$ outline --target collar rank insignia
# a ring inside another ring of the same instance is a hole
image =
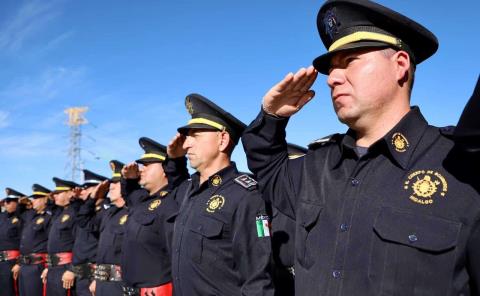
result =
[[[213,176],[211,180],[211,184],[214,186],[218,186],[221,185],[222,181],[222,178],[218,175],[214,175],[216,176]]]
[[[409,143],[405,136],[402,134],[400,133],[396,133],[392,135],[392,144],[397,152],[405,152],[408,148],[409,147]]]
[[[112,206],[109,204],[103,204],[103,208],[106,210],[110,208]]]
[[[152,211],[156,209],[161,203],[161,200],[159,199],[155,199],[157,200],[153,200],[150,204],[148,208],[148,210]]]
[[[12,224],[14,224],[18,223],[19,219],[17,217],[13,217],[12,222],[11,220]]]
[[[42,224],[44,222],[44,218],[42,217],[41,217],[37,219],[35,223],[38,225]]]
[[[223,196],[219,195],[215,195],[211,197],[210,197],[208,201],[207,202],[207,206],[206,211],[210,213],[214,213],[215,211],[220,210],[222,209],[225,203],[225,199]]]
[[[99,206],[96,206],[95,211],[97,211],[97,212],[101,210],[102,206],[101,208],[101,205],[97,205]]]
[[[126,222],[128,218],[128,214],[126,214],[122,216],[119,220],[119,225],[124,225]]]
[[[448,185],[446,179],[439,173],[432,170],[419,170],[410,174],[407,179],[404,183],[404,189],[410,191],[409,199],[414,202],[423,205],[429,205],[434,203],[434,197],[440,195],[441,197],[445,197],[448,189]]]
[[[70,216],[68,214],[64,214],[61,219],[61,223],[63,223],[70,219]]]
[[[255,180],[251,177],[245,174],[243,174],[233,180],[236,182],[236,183],[249,190],[252,190],[256,188],[257,182],[256,180]]]
[[[165,191],[161,191],[159,194],[161,198],[162,197],[166,196],[169,192],[164,190]]]

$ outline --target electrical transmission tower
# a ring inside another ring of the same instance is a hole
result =
[[[83,169],[83,165],[81,155],[81,138],[82,136],[81,125],[87,124],[88,122],[84,115],[88,111],[88,107],[74,107],[65,109],[65,113],[69,116],[68,124],[70,127],[70,145],[68,153],[69,161],[67,165],[71,170],[71,180],[76,182],[78,173],[80,171]]]

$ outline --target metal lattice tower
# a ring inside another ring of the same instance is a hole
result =
[[[71,169],[71,181],[77,181],[77,177],[79,172],[83,169],[83,165],[81,155],[81,140],[82,136],[81,125],[87,124],[88,122],[84,116],[84,113],[88,112],[88,107],[74,107],[65,109],[65,113],[68,115],[69,119],[67,124],[70,126],[70,146],[68,151],[69,163],[67,163],[67,167]]]

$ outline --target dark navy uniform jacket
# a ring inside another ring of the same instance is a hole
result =
[[[59,208],[54,215],[49,233],[48,240],[47,248],[49,254],[52,254],[64,252],[72,252],[75,238],[76,225],[77,221],[76,220],[78,210],[78,206],[76,203],[63,208]]]
[[[428,125],[418,108],[414,107],[392,130],[370,147],[365,155],[358,157],[355,145],[355,133],[351,131],[311,143],[306,157],[288,161],[285,133],[288,118],[276,118],[261,112],[244,133],[242,142],[247,153],[249,167],[259,178],[261,188],[280,210],[296,220],[296,290],[298,295],[474,295],[480,294],[480,206],[478,172],[478,161],[466,158],[453,147],[453,141],[443,135],[440,129]],[[302,176],[296,181],[295,175]]]
[[[123,241],[126,225],[128,218],[128,209],[125,207],[119,208],[115,206],[112,206],[106,210],[102,218],[100,229],[100,238],[98,244],[96,263],[99,264],[110,264],[121,265],[121,258]]]
[[[273,288],[269,271],[269,264],[271,253],[270,237],[258,237],[256,221],[259,217],[266,217],[265,204],[256,189],[255,182],[241,185],[234,180],[241,175],[237,170],[234,163],[213,175],[201,185],[199,185],[199,173],[192,175],[191,181],[185,181],[181,184],[176,193],[178,199],[181,204],[181,209],[175,221],[175,226],[173,244],[172,272],[174,277],[174,293],[179,296],[202,295],[273,295]],[[247,175],[243,175],[247,179],[252,180]]]
[[[52,213],[45,210],[41,212],[37,212],[36,210],[31,209],[26,211],[21,215],[23,223],[23,227],[20,244],[20,251],[22,255],[28,255],[34,253],[47,253],[47,245],[48,237],[52,219]]]
[[[84,201],[80,201],[81,205],[78,212],[77,221],[77,226],[75,234],[75,240],[73,248],[73,265],[95,262],[100,230],[99,229],[103,214],[104,216],[106,202],[96,206],[96,199],[89,198]]]
[[[22,228],[22,223],[20,219],[16,213],[12,213],[2,212],[0,215],[0,251],[13,250],[19,250],[20,237]]]
[[[126,197],[128,209],[128,220],[126,224],[125,234],[123,238],[121,268],[122,266],[122,276],[127,286],[140,288],[143,287],[154,287],[171,282],[171,238],[173,230],[173,223],[167,220],[178,211],[178,205],[170,196],[167,186],[153,195],[149,195],[147,191],[143,189],[138,189],[129,193],[124,187],[121,191],[126,193]],[[122,187],[126,184],[127,183],[122,182]]]

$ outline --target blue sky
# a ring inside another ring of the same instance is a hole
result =
[[[195,92],[205,95],[248,124],[259,112],[262,95],[287,73],[309,65],[315,57],[325,52],[316,30],[316,15],[322,1],[280,1],[276,0],[210,1],[118,1],[63,1],[36,1],[2,0],[0,4],[0,130],[0,187],[11,187],[25,193],[30,193],[32,183],[39,183],[52,189],[52,176],[69,178],[67,151],[69,146],[69,129],[64,109],[75,106],[89,106],[86,114],[89,124],[82,127],[83,167],[110,176],[108,161],[112,159],[128,162],[137,158],[142,152],[138,144],[138,137],[147,136],[165,144],[189,118],[183,103],[186,95]],[[419,106],[432,125],[455,124],[472,91],[480,70],[479,12],[480,0],[468,0],[459,2],[426,0],[417,1],[383,0],[379,2],[413,18],[434,32],[440,40],[440,48],[436,54],[417,68],[412,104]],[[290,121],[287,131],[288,141],[305,146],[316,138],[346,130],[334,114],[324,76],[320,76],[314,86],[316,98]],[[233,157],[242,171],[247,169],[244,154],[240,144]]]

